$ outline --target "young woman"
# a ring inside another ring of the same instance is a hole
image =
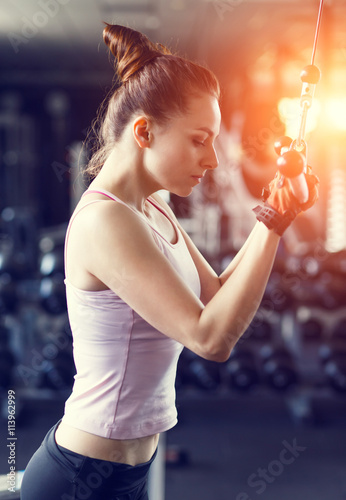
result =
[[[205,68],[170,53],[162,45],[155,45],[140,33],[121,26],[106,25],[104,39],[115,58],[115,67],[120,85],[110,98],[100,131],[100,145],[87,167],[93,179],[77,206],[69,225],[66,237],[66,285],[69,315],[73,336],[75,362],[77,371],[73,391],[66,403],[64,416],[48,433],[39,449],[28,464],[22,484],[22,500],[71,500],[87,498],[91,500],[147,500],[147,475],[157,447],[159,435],[177,423],[174,386],[177,361],[184,346],[207,359],[222,362],[228,359],[232,349],[254,316],[266,286],[281,234],[300,210],[313,204],[316,197],[315,181],[307,175],[311,191],[310,201],[302,208],[279,176],[272,182],[266,208],[257,210],[257,223],[243,248],[225,271],[219,276],[212,270],[182,228],[169,207],[156,192],[162,189],[187,197],[208,171],[217,168],[218,162],[214,144],[220,128],[219,86],[215,76]]]

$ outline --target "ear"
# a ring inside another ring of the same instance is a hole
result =
[[[141,149],[149,147],[151,138],[150,122],[148,118],[144,116],[139,116],[134,120],[133,125],[133,135],[136,142]]]

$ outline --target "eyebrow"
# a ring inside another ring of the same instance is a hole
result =
[[[204,131],[208,133],[209,136],[213,136],[214,134],[211,129],[210,129],[207,127],[201,127],[196,130],[199,130]]]

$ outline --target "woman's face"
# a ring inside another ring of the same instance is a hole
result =
[[[221,115],[217,99],[209,94],[205,94],[200,97],[192,97],[189,102],[188,113],[171,119],[168,124],[161,126],[153,124],[151,128],[152,132],[150,146],[146,151],[145,167],[150,175],[154,177],[161,189],[165,189],[179,196],[188,196],[192,191],[193,187],[200,182],[207,170],[217,168],[218,160],[214,147],[214,143],[220,129]]]

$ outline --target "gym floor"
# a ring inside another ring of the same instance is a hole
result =
[[[180,452],[182,463],[168,463],[166,470],[166,500],[253,500],[259,498],[266,500],[346,500],[346,398],[339,396],[314,398],[311,413],[305,420],[293,418],[283,397],[258,393],[247,395],[226,394],[206,394],[192,390],[178,395],[179,424],[166,434],[167,450]],[[25,404],[17,419],[17,470],[24,469],[28,460],[39,445],[45,433],[61,416],[64,402],[53,400],[32,400]],[[7,474],[7,452],[4,444],[0,451],[1,466],[0,473]]]

